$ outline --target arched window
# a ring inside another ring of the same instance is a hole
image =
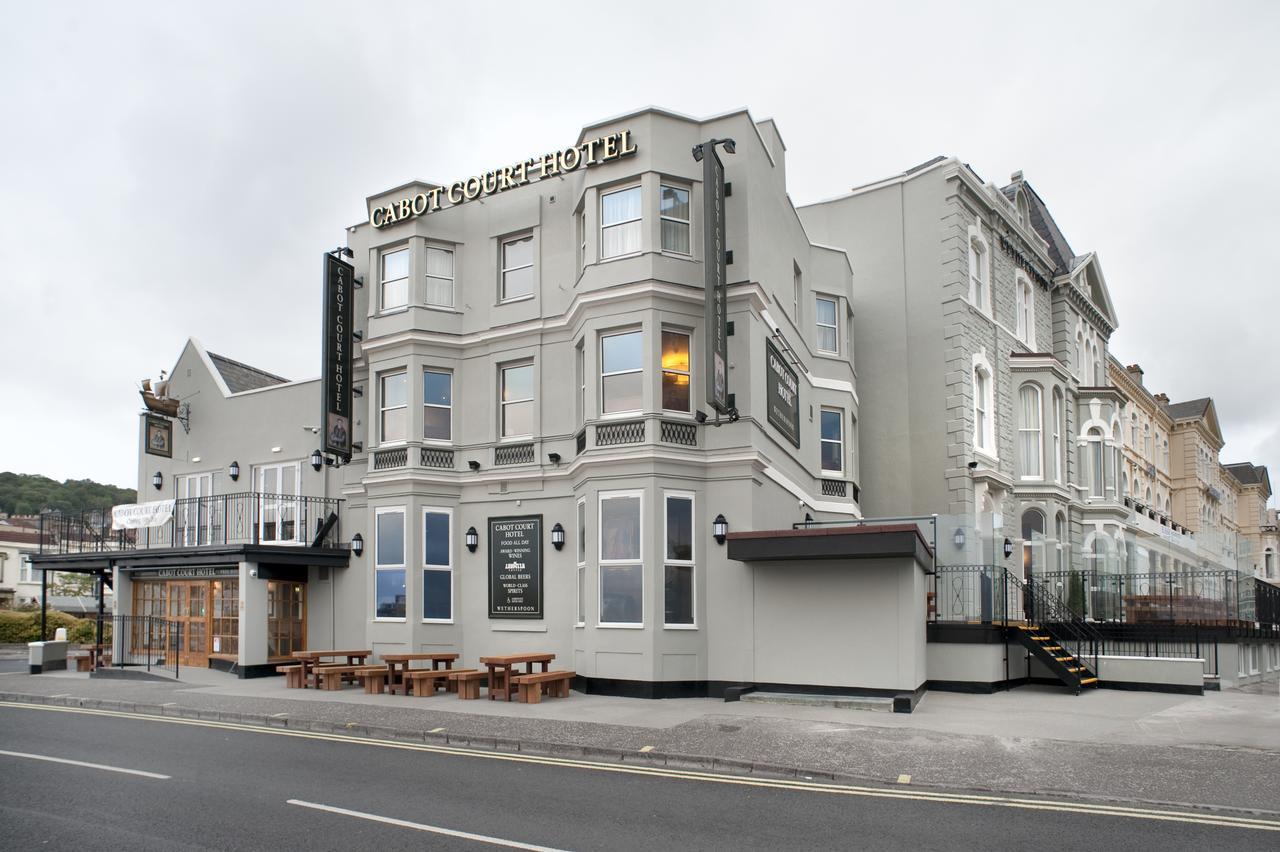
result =
[[[1154,461],[1152,453],[1152,442],[1150,430],[1150,423],[1143,425],[1143,455],[1145,460]]]
[[[1136,453],[1139,445],[1138,430],[1138,415],[1135,410],[1131,415],[1131,436],[1130,445]]]
[[[1067,570],[1067,560],[1069,551],[1069,547],[1066,518],[1063,513],[1059,512],[1056,517],[1055,522],[1055,533],[1057,541],[1057,570],[1064,572]]]
[[[993,405],[993,384],[990,369],[983,363],[975,363],[973,373],[974,415],[974,443],[976,448],[991,454],[994,450]]]
[[[1122,471],[1121,484],[1121,496],[1128,496],[1129,492],[1129,484],[1127,471]]]
[[[1275,577],[1275,553],[1270,547],[1264,553],[1264,576],[1269,579]]]
[[[1034,312],[1034,293],[1029,280],[1025,275],[1020,272],[1016,274],[1015,289],[1015,304],[1016,333],[1017,337],[1033,349],[1035,345]]]
[[[1078,331],[1076,341],[1075,354],[1074,373],[1077,379],[1083,383],[1084,379],[1084,365],[1087,360],[1087,354],[1085,351],[1085,345],[1083,333]]]
[[[1090,462],[1089,464],[1090,496],[1100,498],[1105,495],[1105,484],[1104,444],[1102,430],[1096,427],[1091,427],[1086,434]]]
[[[1021,528],[1023,543],[1023,558],[1024,576],[1030,577],[1035,569],[1043,570],[1044,548],[1045,515],[1037,509],[1029,509],[1023,512],[1021,523]]]
[[[1019,451],[1021,474],[1024,478],[1042,478],[1043,443],[1042,438],[1042,398],[1040,388],[1034,385],[1023,385],[1019,392],[1020,407],[1019,436]]]
[[[979,310],[986,311],[987,279],[988,260],[985,242],[978,235],[976,229],[970,229],[969,252],[970,302]]]
[[[1107,472],[1107,486],[1114,499],[1118,491],[1117,483],[1121,467],[1122,449],[1122,431],[1118,421],[1112,425],[1112,444],[1109,456],[1109,468]]]
[[[1062,437],[1065,431],[1064,409],[1062,391],[1055,386],[1053,393],[1053,433],[1053,465],[1054,481],[1062,482],[1065,463]]]

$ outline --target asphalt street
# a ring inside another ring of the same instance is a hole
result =
[[[854,848],[895,849],[1038,848],[1134,848],[1195,849],[1230,844],[1232,849],[1274,849],[1280,836],[1280,822],[1221,811],[1136,810],[1120,802],[1111,813],[1095,802],[973,796],[913,790],[909,783],[891,787],[846,787],[772,778],[722,775],[504,753],[479,752],[241,725],[38,706],[0,705],[0,836],[6,849],[67,848],[86,843],[96,848],[171,849],[531,848],[580,849]]]

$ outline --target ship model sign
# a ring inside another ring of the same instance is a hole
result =
[[[176,419],[183,427],[184,433],[190,433],[190,404],[168,396],[169,382],[164,379],[164,373],[162,370],[160,380],[153,386],[150,379],[142,379],[140,392],[144,405],[148,412],[145,421],[145,453],[172,459],[173,447],[172,420]]]

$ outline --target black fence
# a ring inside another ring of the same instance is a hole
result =
[[[113,530],[111,509],[101,509],[75,513],[47,512],[40,516],[40,553],[46,555],[244,544],[282,544],[338,547],[341,540],[338,519],[340,499],[282,495],[257,492],[237,493],[175,500],[171,517],[158,526]]]
[[[178,678],[183,639],[182,623],[154,616],[103,615],[95,618],[96,645],[104,651],[94,656],[99,668],[139,668],[151,672],[161,672]]]

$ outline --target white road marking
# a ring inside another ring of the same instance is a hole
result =
[[[897,783],[902,784],[909,784],[911,781],[911,775],[907,774],[900,774],[897,779]]]
[[[547,847],[418,823],[338,807],[292,799],[286,803],[303,807],[421,831],[515,849],[530,850],[534,852],[562,852],[552,847]]]
[[[655,747],[651,745],[645,745],[640,750],[641,753],[646,753],[651,752]]]
[[[160,780],[168,780],[172,776],[144,771],[112,766],[36,754],[0,750],[0,755],[23,758],[76,766],[120,773]]]
[[[438,733],[442,732],[446,729],[442,727],[437,727],[428,731],[428,733]]]
[[[280,712],[282,713],[272,714],[271,718],[286,718],[289,714],[286,712]]]

